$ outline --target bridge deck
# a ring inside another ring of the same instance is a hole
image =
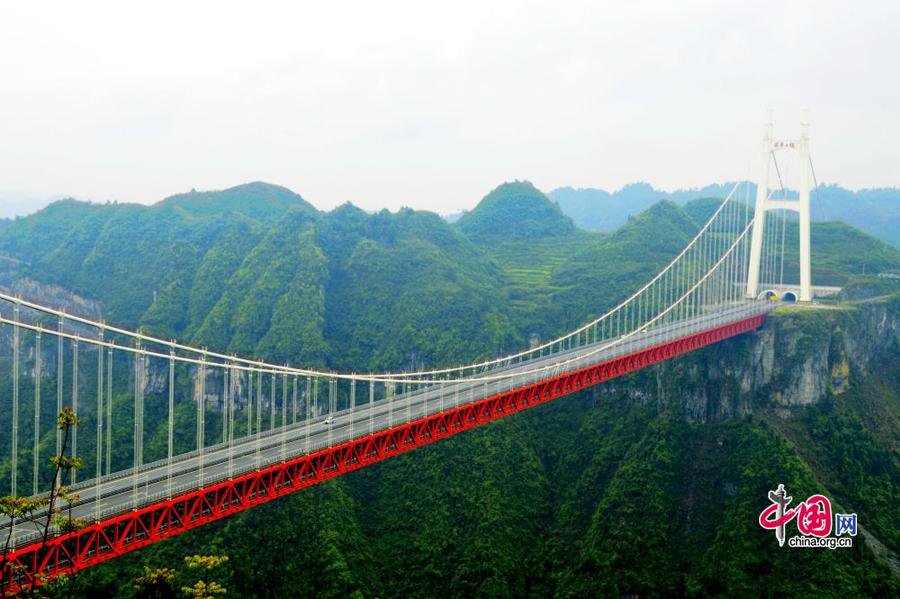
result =
[[[36,521],[16,522],[16,557],[31,572],[39,567],[52,572],[80,568],[145,544],[140,538],[153,536],[152,531],[121,531],[119,523],[130,519],[132,514],[150,514],[156,505],[174,506],[184,497],[203,498],[197,514],[169,514],[169,524],[161,524],[156,516],[149,516],[161,537],[194,527],[183,520],[208,521],[350,470],[457,431],[450,428],[471,428],[467,422],[447,423],[432,431],[427,441],[404,438],[384,438],[385,432],[407,430],[411,423],[420,423],[443,414],[460,414],[463,409],[481,405],[489,398],[510,397],[519,390],[530,389],[606,364],[739,323],[754,323],[707,341],[702,345],[758,326],[759,318],[777,305],[773,302],[745,302],[717,306],[705,314],[648,330],[602,350],[609,340],[488,372],[492,374],[517,374],[509,378],[489,381],[461,381],[396,396],[392,401],[380,401],[335,413],[331,426],[320,417],[226,444],[206,448],[202,456],[195,453],[180,457],[170,466],[164,462],[146,466],[132,477],[128,471],[99,481],[86,481],[78,485],[82,500],[74,506],[72,516],[98,523],[88,527],[96,532],[88,544],[84,531],[53,540],[54,557],[37,545]],[[274,479],[252,491],[244,488],[244,498],[223,498],[217,489],[235,488],[235,481],[252,480],[258,473],[279,471],[279,466],[305,455],[310,459],[327,454],[333,465],[320,463],[320,470],[311,471],[295,480],[283,474],[280,484]],[[659,354],[659,358],[610,372],[605,378],[598,377],[535,396],[523,406],[503,412],[501,416],[619,375],[694,348],[686,346],[678,352]],[[374,442],[376,437],[388,439],[382,448],[362,449],[363,454],[347,456],[347,465],[338,464],[332,454],[344,447],[350,449],[361,440]],[[472,415],[473,426],[500,416],[490,413],[482,417]],[[8,530],[9,521],[2,521],[0,529]],[[112,524],[117,528],[113,535],[107,530]],[[67,548],[66,542],[78,545],[74,550]],[[413,446],[401,449],[409,440]]]

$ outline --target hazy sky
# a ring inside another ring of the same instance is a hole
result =
[[[667,190],[747,177],[756,162],[766,108],[773,108],[777,131],[795,135],[802,108],[811,110],[813,154],[819,178],[854,188],[900,185],[900,34],[900,2],[748,2],[740,9],[732,2],[416,2],[143,2],[4,2],[0,28],[0,214],[18,209],[13,199],[70,195],[84,199],[150,202],[190,189],[218,189],[256,179],[288,186],[322,209],[349,201],[368,209],[406,205],[445,213],[472,206],[502,180],[529,179],[545,191],[564,185],[613,189],[640,179]]]

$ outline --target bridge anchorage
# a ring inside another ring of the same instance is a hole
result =
[[[10,479],[0,482],[0,492],[45,497],[62,481],[80,495],[65,510],[80,526],[52,518],[45,507],[14,520],[0,519],[0,534],[8,535],[11,547],[0,563],[2,585],[29,586],[49,577],[78,570],[342,474],[642,368],[758,328],[767,314],[782,302],[758,297],[768,288],[783,297],[785,219],[762,223],[771,209],[795,209],[773,198],[766,182],[753,207],[748,184],[735,185],[685,247],[651,279],[616,306],[597,309],[597,318],[553,340],[512,354],[462,365],[409,372],[353,373],[316,370],[226,354],[73,314],[10,294],[0,292],[1,337],[0,352],[9,352],[12,411],[0,413],[0,427],[12,433],[9,447]],[[85,478],[58,481],[47,459],[65,449],[71,456],[76,443]],[[808,267],[808,208],[801,208],[801,279],[799,300],[811,295]],[[66,405],[76,409],[81,422],[65,440],[52,417]],[[145,433],[165,431],[165,442],[145,444]],[[777,147],[767,132],[766,160]],[[801,190],[800,206],[808,206],[808,188]],[[187,403],[191,409],[180,411],[176,430],[176,407]],[[808,158],[805,128],[800,150]]]

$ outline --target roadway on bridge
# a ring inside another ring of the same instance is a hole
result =
[[[129,469],[97,480],[84,481],[75,486],[82,499],[72,507],[72,516],[90,521],[106,518],[204,487],[220,481],[369,434],[393,428],[407,422],[473,402],[676,339],[681,338],[772,310],[781,303],[765,301],[749,301],[707,307],[707,313],[643,331],[602,349],[611,343],[609,339],[512,365],[498,367],[485,372],[484,376],[517,375],[497,380],[485,381],[465,380],[434,386],[395,396],[391,402],[383,400],[334,413],[332,424],[326,424],[324,415],[235,440],[230,443],[206,447],[202,453],[194,452],[175,457],[171,464],[164,460],[140,467],[135,476]],[[42,514],[37,514],[33,519],[15,523],[15,546],[30,544],[40,538]],[[0,531],[8,530],[9,520],[0,520]]]

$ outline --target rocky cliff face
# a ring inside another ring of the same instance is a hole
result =
[[[596,388],[599,395],[627,399],[640,403],[656,401],[661,408],[675,404],[689,421],[698,423],[723,420],[751,413],[758,409],[769,409],[787,418],[795,409],[821,401],[830,394],[841,394],[853,383],[871,373],[885,356],[900,351],[900,296],[886,299],[861,301],[844,307],[786,308],[770,315],[760,330],[661,364],[649,370]]]
[[[0,265],[0,288],[4,293],[47,306],[52,306],[71,314],[98,320],[103,318],[99,303],[94,300],[80,296],[64,288],[57,285],[42,283],[26,277],[16,277],[6,281],[8,273]],[[9,259],[0,257],[0,261]]]

